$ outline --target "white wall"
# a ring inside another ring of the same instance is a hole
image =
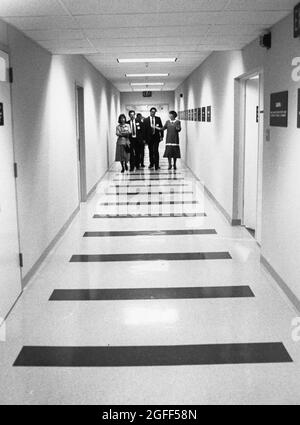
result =
[[[271,128],[271,142],[264,142],[262,221],[262,254],[300,300],[300,234],[299,230],[300,220],[300,200],[298,186],[300,179],[299,159],[300,155],[300,130],[296,128],[296,92],[300,85],[292,80],[291,75],[292,69],[291,65],[293,57],[299,57],[299,40],[293,39],[293,18],[292,14],[272,28],[273,46],[269,51],[260,47],[257,40],[241,51],[221,52],[213,53],[175,92],[175,108],[180,110],[212,105],[212,123],[204,123],[188,122],[184,123],[187,145],[187,163],[208,188],[230,217],[233,213],[233,201],[234,123],[234,79],[260,68],[264,68],[265,92],[265,128],[269,125],[270,92],[289,90],[290,94],[289,107],[289,129]],[[180,99],[180,93],[184,93],[184,98]]]
[[[115,138],[111,131],[112,125],[120,109],[119,92],[81,56],[53,56],[12,27],[8,26],[8,44],[10,51],[11,63],[14,69],[14,82],[12,86],[12,93],[14,120],[15,153],[19,168],[19,177],[17,181],[17,187],[20,222],[21,248],[24,255],[23,277],[27,274],[78,206],[77,149],[76,143],[75,98],[75,82],[84,87],[85,94],[86,144],[87,188],[89,192],[105,172],[109,161],[108,145],[110,146]]]
[[[289,286],[300,300],[300,199],[299,192],[300,170],[300,129],[297,129],[296,116],[297,91],[300,87],[300,82],[296,83],[291,77],[292,67],[291,68],[292,59],[300,56],[300,39],[293,39],[293,16],[291,15],[278,25],[273,32],[273,46],[265,63],[266,127],[269,126],[270,93],[289,89],[289,125],[287,129],[271,127],[271,142],[264,142],[263,188],[262,254]]]

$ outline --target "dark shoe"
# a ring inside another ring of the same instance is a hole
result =
[[[124,173],[125,171],[124,167],[121,171],[121,173]]]
[[[149,169],[153,169],[154,167],[155,166],[151,165],[150,164]]]
[[[169,165],[168,170],[172,170],[172,166],[170,166]]]
[[[177,170],[176,164],[174,167],[174,170]]]
[[[125,164],[125,170],[128,171],[128,166],[129,165]]]
[[[141,168],[145,168],[145,165],[143,164],[142,163]]]

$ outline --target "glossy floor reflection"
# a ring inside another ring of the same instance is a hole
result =
[[[298,314],[260,264],[260,249],[246,229],[230,226],[207,197],[201,186],[183,165],[176,173],[167,171],[167,165],[164,161],[159,172],[146,169],[134,174],[122,174],[116,164],[100,183],[94,196],[82,209],[62,239],[48,257],[27,288],[6,322],[6,342],[0,342],[0,404],[40,404],[255,404],[300,403],[300,344],[292,341],[292,320]]]

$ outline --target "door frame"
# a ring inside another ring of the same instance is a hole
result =
[[[262,68],[257,68],[250,72],[242,75],[235,79],[234,86],[235,87],[234,94],[235,99],[234,116],[234,167],[233,202],[233,210],[232,225],[243,225],[244,221],[244,199],[245,177],[245,144],[246,92],[246,81],[257,75],[259,76],[259,123],[258,146],[257,182],[257,211],[256,216],[257,225],[255,238],[258,244],[261,245],[262,221],[262,183],[263,161],[264,122],[264,72]]]
[[[75,104],[76,126],[76,140],[77,154],[78,176],[78,193],[79,203],[87,202],[87,188],[86,165],[86,157],[85,134],[85,119],[84,96],[84,87],[76,82],[75,85]]]
[[[12,85],[9,80],[9,68],[11,67],[10,54],[10,49],[0,43],[0,51],[6,55],[7,55],[8,64],[7,75],[7,84],[9,84],[10,101],[11,123],[11,138],[12,144],[13,162],[13,166],[15,170],[19,170],[17,169],[18,164],[16,160],[15,140],[14,125],[14,117],[13,100]],[[21,262],[21,243],[20,222],[19,207],[17,185],[17,175],[14,176],[14,193],[16,214],[17,237],[19,256],[19,269],[21,289],[20,296],[25,287],[23,272]],[[8,317],[9,313],[13,308],[18,299],[16,299],[15,303],[11,308],[6,317]]]

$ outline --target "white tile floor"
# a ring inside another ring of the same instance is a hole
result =
[[[186,168],[180,169],[177,174],[184,177],[185,187],[178,182],[153,180],[151,188],[136,187],[144,182],[128,181],[128,175],[120,175],[117,164],[100,184],[94,197],[85,205],[63,238],[47,259],[27,288],[6,322],[6,342],[0,342],[0,404],[7,404],[87,404],[144,404],[279,403],[300,404],[300,343],[293,342],[291,320],[298,315],[273,281],[260,266],[259,248],[246,230],[238,227],[230,227],[204,193],[201,187]],[[12,367],[23,345],[44,346],[90,346],[169,345],[230,343],[247,343],[252,342],[283,342],[294,363],[268,364],[162,367],[66,368]],[[48,302],[53,289],[169,287],[196,286],[224,286],[249,285],[256,298],[222,299],[99,301],[77,302]],[[234,259],[213,261],[174,261],[103,263],[69,263],[72,254],[90,254],[195,252],[229,251]],[[152,236],[82,238],[85,231],[159,230],[216,228],[218,235]],[[94,219],[93,214],[148,214],[206,212],[208,217],[134,218],[118,218]],[[102,206],[103,202],[145,201],[198,200],[198,205]],[[116,178],[131,188],[119,188],[120,192],[140,191],[141,195],[107,195],[115,190]],[[167,191],[171,186],[177,191],[192,190],[194,194],[141,194],[149,191]]]

